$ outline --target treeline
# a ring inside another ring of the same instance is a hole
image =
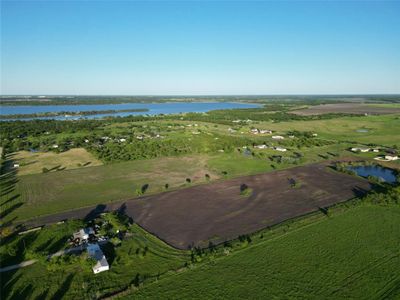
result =
[[[253,141],[247,138],[215,135],[213,136],[203,135],[191,139],[180,137],[182,138],[164,139],[146,139],[129,143],[106,143],[102,145],[91,145],[88,149],[102,160],[107,162],[116,161],[123,161],[139,159],[146,159],[167,156],[172,156],[184,154],[201,153],[211,153],[220,151],[227,152],[231,152],[238,147],[242,147],[251,144]]]
[[[242,102],[265,103],[272,102],[295,103],[304,103],[308,105],[313,105],[329,103],[350,102],[391,102],[393,103],[400,102],[400,96],[396,95],[290,95],[249,95],[227,96],[221,95],[219,96],[56,96],[40,97],[34,96],[30,97],[24,96],[4,96],[0,97],[0,105],[68,105],[91,104],[110,104],[133,103],[154,103],[177,102],[199,102],[203,101],[230,102]]]
[[[146,112],[150,110],[146,108],[141,109],[137,108],[139,109],[133,109],[111,110],[104,110],[82,111],[71,111],[49,112],[38,113],[26,114],[16,114],[4,115],[0,115],[0,119],[18,119],[31,118],[54,117],[66,115],[73,116],[84,116],[88,115],[107,114],[126,112]]]
[[[346,116],[350,116],[359,117],[359,115],[345,114],[339,114],[333,113],[329,114],[306,116],[292,114],[285,111],[272,112],[268,109],[264,108],[257,108],[255,109],[237,109],[226,111],[228,110],[217,110],[202,114],[198,113],[188,113],[183,116],[183,120],[196,121],[215,123],[226,125],[232,125],[234,121],[239,121],[245,122],[249,120],[257,122],[266,121],[280,122],[293,121],[323,120]]]

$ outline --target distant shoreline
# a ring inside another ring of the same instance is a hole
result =
[[[209,102],[222,102],[262,104],[279,100],[290,101],[302,101],[351,102],[359,102],[396,103],[400,102],[400,95],[396,94],[385,94],[381,95],[377,94],[364,95],[360,94],[343,95],[337,94],[333,95],[285,95],[209,95],[199,96],[195,95],[179,96],[170,95],[160,96],[100,96],[102,95],[84,96],[53,95],[45,96],[6,96],[4,95],[0,96],[0,106],[39,106],[78,105],[90,105],[113,104],[130,104],[134,103],[143,104],[176,103]]]
[[[70,116],[84,116],[88,115],[107,114],[111,114],[125,112],[147,112],[150,110],[146,108],[142,108],[140,109],[133,109],[111,110],[104,110],[82,111],[78,111],[76,112],[72,111],[50,112],[37,113],[27,114],[16,114],[0,115],[0,120],[7,119],[19,119],[36,118],[47,117]]]

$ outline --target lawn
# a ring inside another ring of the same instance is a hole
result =
[[[347,150],[350,146],[350,144],[342,143],[336,143],[336,144],[324,146],[307,148],[305,147],[300,149],[294,148],[288,148],[288,151],[283,153],[272,149],[257,149],[251,148],[251,151],[255,153],[255,156],[249,155],[245,155],[242,153],[228,153],[215,155],[211,155],[207,163],[208,167],[215,172],[220,174],[225,171],[227,173],[226,177],[235,177],[262,173],[280,169],[284,169],[296,166],[297,165],[301,165],[319,162],[328,159],[335,159],[338,157],[351,156],[355,155]],[[268,157],[275,155],[281,155],[285,157],[292,157],[295,152],[299,152],[303,155],[296,165],[289,161],[283,161],[280,163],[270,161]],[[330,154],[336,154],[337,156],[333,156]]]
[[[21,220],[35,216],[49,214],[81,207],[137,197],[137,190],[141,189],[143,185],[149,184],[146,193],[157,193],[165,190],[165,184],[169,183],[169,189],[185,186],[185,179],[190,177],[193,184],[205,182],[205,174],[208,173],[213,180],[219,177],[205,167],[205,156],[194,156],[141,160],[91,167],[53,172],[42,174],[37,174],[18,176],[13,172],[1,176],[2,188],[1,198],[3,223],[12,219]]]
[[[288,299],[292,298],[315,299],[396,299],[400,296],[400,255],[399,251],[400,239],[400,206],[361,206],[293,231],[273,239],[263,241],[196,268],[172,275],[145,286],[126,298],[145,299],[218,299],[241,299],[245,298],[260,299]]]
[[[53,152],[37,152],[19,151],[13,156],[13,160],[20,165],[19,166],[18,175],[24,175],[42,173],[44,167],[51,171],[80,168],[82,167],[95,166],[103,164],[91,154],[82,148],[75,148],[58,154]]]
[[[395,144],[400,145],[400,136],[399,132],[400,124],[400,119],[399,115],[383,115],[379,116],[346,117],[324,120],[302,121],[281,122],[277,123],[267,122],[260,123],[259,128],[275,130],[279,133],[285,133],[291,130],[311,131],[317,133],[319,137],[329,139],[341,141],[354,141],[360,143],[374,143],[380,145],[391,146]],[[357,132],[358,129],[367,129],[369,132]]]

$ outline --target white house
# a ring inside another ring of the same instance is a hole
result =
[[[285,152],[287,151],[287,149],[282,147],[275,147],[274,149],[278,151]]]
[[[254,146],[259,149],[264,149],[268,148],[266,145],[263,144],[261,145]]]
[[[260,130],[260,133],[263,134],[272,134],[272,131],[270,130]]]
[[[249,131],[254,134],[258,134],[259,132],[260,131],[256,128],[254,128]]]
[[[392,161],[397,160],[399,159],[397,155],[385,155],[385,159],[388,160]]]
[[[272,136],[272,139],[282,140],[285,138],[282,136],[276,135],[278,136]]]
[[[88,228],[84,228],[79,230],[79,231],[74,233],[73,235],[74,239],[79,238],[81,242],[83,241],[87,241],[89,239],[89,235],[91,234],[95,234],[93,228],[89,227]]]
[[[14,168],[19,168],[21,166],[19,164],[15,163],[13,165]]]
[[[313,133],[312,135],[313,137],[317,137],[319,135],[317,133]]]
[[[56,148],[60,147],[56,144],[52,145],[52,148]]]
[[[105,256],[97,243],[95,244],[88,244],[87,249],[89,256],[93,258],[97,261],[95,265],[92,269],[93,269],[94,274],[109,270],[109,265]]]
[[[364,152],[362,153],[368,152],[372,149],[368,148],[360,148],[354,147],[350,149],[352,152]]]
[[[121,138],[120,137],[119,142],[126,142],[126,139],[125,138]]]

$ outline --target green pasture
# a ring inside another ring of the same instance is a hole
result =
[[[290,130],[309,131],[317,133],[318,137],[340,141],[348,141],[367,144],[372,143],[385,146],[400,145],[400,119],[399,115],[383,115],[379,116],[346,117],[324,120],[300,121],[281,122],[277,123],[269,122],[263,122],[258,126],[263,129],[270,129],[283,134]],[[369,132],[357,132],[358,129],[367,129]]]
[[[219,176],[206,168],[206,156],[192,156],[146,160],[141,160],[70,170],[66,170],[47,173],[21,176],[14,172],[7,173],[1,177],[2,192],[0,196],[2,208],[2,222],[28,219],[35,216],[50,214],[81,207],[137,197],[137,192],[145,183],[149,185],[146,194],[165,191],[165,183],[172,189],[187,186],[186,179],[190,177],[192,184],[202,183],[206,181],[205,174],[209,174],[212,180]]]
[[[259,299],[397,299],[400,295],[400,254],[399,250],[400,238],[400,207],[362,206],[347,211],[342,214],[334,215],[321,221],[266,241],[258,243],[180,274],[175,274],[145,286],[123,299],[179,299],[241,299],[246,298]]]

